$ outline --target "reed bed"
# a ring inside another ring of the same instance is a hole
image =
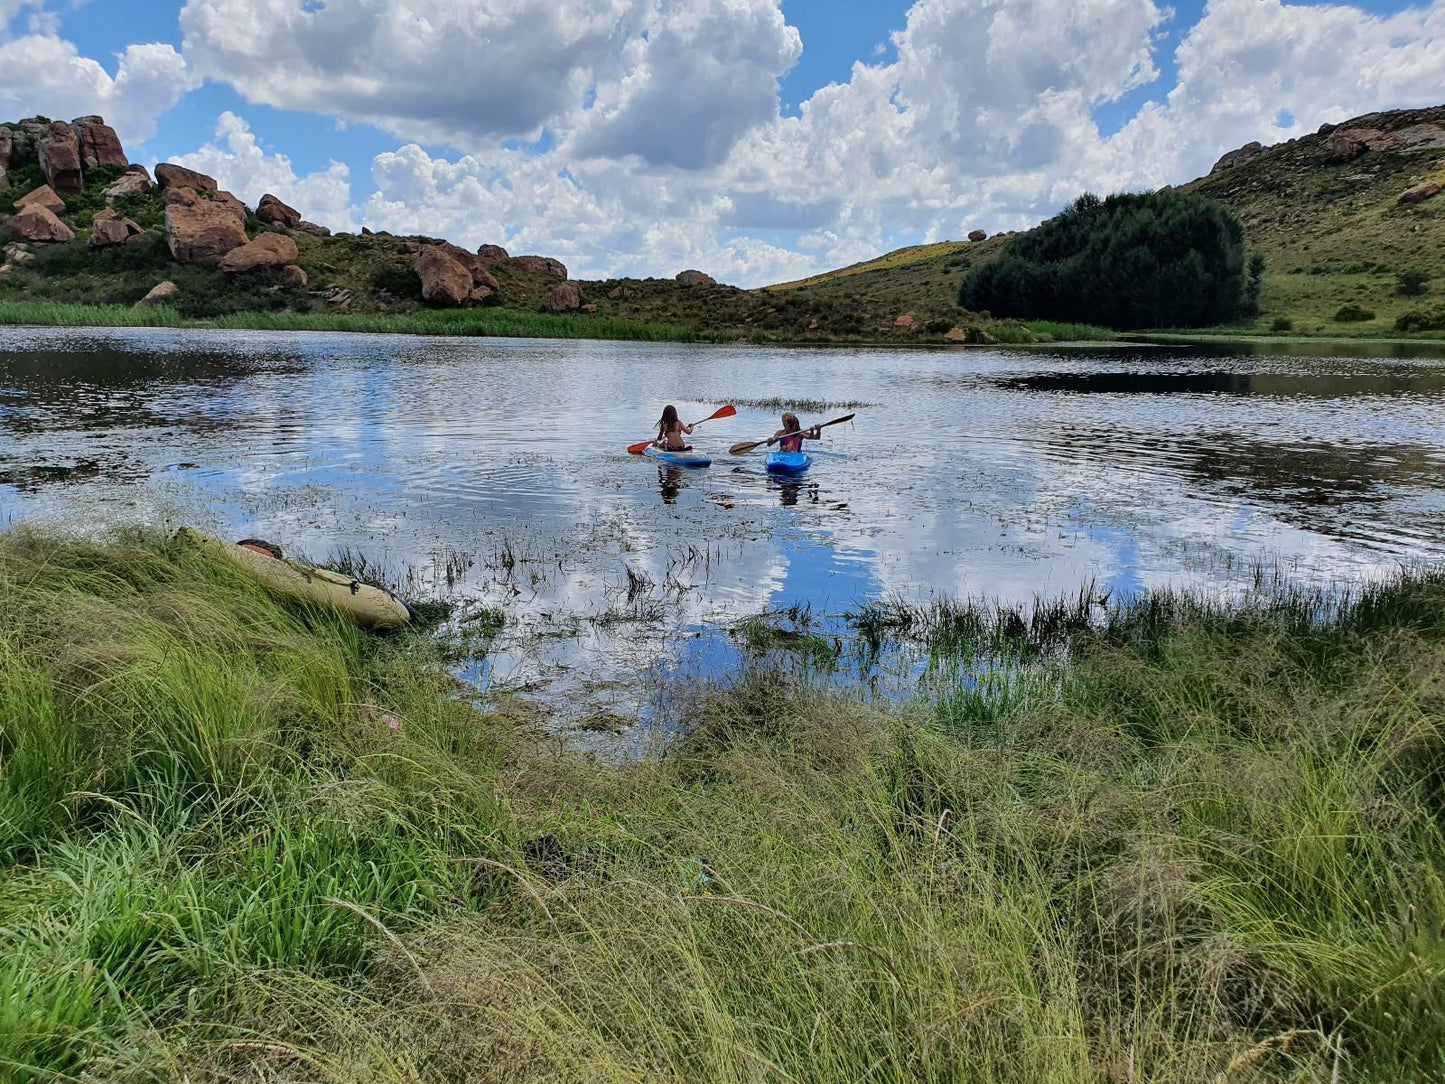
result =
[[[448,676],[428,635],[369,638],[322,612],[284,606],[205,554],[140,534],[94,543],[14,532],[0,538],[0,1004],[0,1074],[11,1080],[202,1081],[1434,1081],[1445,1072],[1445,738],[1445,574],[1413,573],[1348,593],[1313,596],[1268,583],[1231,600],[1174,594],[1121,603],[1066,600],[1049,619],[978,606],[919,610],[915,632],[1008,650],[1049,694],[993,701],[989,735],[940,723],[928,702],[881,708],[778,674],[752,672],[704,690],[657,757],[612,766],[566,752],[499,704],[481,710]]]

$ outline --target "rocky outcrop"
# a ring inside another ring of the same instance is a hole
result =
[[[625,299],[628,295],[626,288],[622,285],[618,285],[609,291],[607,295],[608,299],[616,301]]]
[[[330,237],[333,232],[329,229],[308,221],[303,220],[293,227],[294,231],[320,237]]]
[[[113,210],[108,208],[94,214],[92,221],[92,231],[89,243],[91,247],[96,248],[147,240],[146,232],[140,225],[131,219],[117,216]]]
[[[150,290],[145,296],[132,307],[137,308],[152,308],[158,305],[172,301],[179,295],[180,291],[174,282],[168,281],[163,281]]]
[[[440,245],[428,245],[422,247],[416,259],[415,269],[421,280],[423,299],[429,304],[441,306],[458,306],[470,299],[473,289],[473,280],[470,270]]]
[[[506,249],[498,245],[484,244],[478,248],[477,255],[483,261],[489,263],[505,262],[510,259],[509,255]]]
[[[678,283],[685,286],[711,286],[716,285],[716,280],[705,273],[694,269],[690,269],[679,273],[675,278]]]
[[[1442,187],[1439,183],[1428,181],[1413,186],[1400,194],[1397,198],[1397,204],[1411,204],[1421,202],[1433,197],[1442,191]]]
[[[299,288],[305,288],[309,282],[309,275],[299,266],[293,264],[282,267],[280,275],[282,282],[287,285]]]
[[[968,235],[969,242],[980,242],[987,239],[987,232],[982,229],[974,229]]]
[[[549,277],[565,281],[568,277],[568,270],[561,262],[551,258],[532,255],[510,257],[508,261],[509,265],[521,271],[536,274],[543,274]]]
[[[263,233],[251,241],[227,252],[220,262],[219,269],[225,274],[239,274],[265,267],[278,267],[293,263],[299,256],[297,245],[289,236],[279,233]]]
[[[218,191],[218,184],[213,178],[185,167],[169,163],[160,163],[155,168],[155,176],[156,182],[162,190],[191,189],[197,192],[205,191],[214,192]]]
[[[551,308],[554,312],[571,312],[579,310],[583,304],[580,286],[576,283],[568,281],[558,285],[553,291],[550,304]]]
[[[10,128],[0,127],[0,188],[7,187],[7,174],[14,146],[14,137]]]
[[[84,186],[79,140],[74,129],[64,121],[55,121],[49,125],[45,135],[39,140],[38,153],[41,169],[50,187],[63,196],[79,194]]]
[[[11,235],[19,240],[41,243],[65,243],[75,240],[75,233],[57,218],[55,214],[44,206],[32,205],[9,219],[8,228]]]
[[[87,171],[100,167],[115,167],[123,169],[129,165],[124,149],[115,130],[104,122],[104,118],[97,116],[87,116],[76,119],[73,123],[79,142],[80,157],[83,170]]]
[[[906,329],[911,329],[915,323],[915,318],[914,314],[910,312],[899,316],[894,322],[895,327]]]
[[[224,190],[218,190],[213,197],[213,201],[220,204],[237,219],[244,230],[249,214],[249,210],[241,200],[233,194]]]
[[[963,343],[968,342],[968,335],[962,328],[954,326],[943,336],[948,342]]]
[[[49,185],[42,185],[23,196],[13,204],[17,212],[33,206],[41,206],[58,215],[65,212],[65,203]]]
[[[1325,151],[1327,160],[1334,162],[1345,162],[1350,161],[1367,151],[1371,140],[1377,139],[1383,134],[1379,130],[1354,128],[1344,129],[1337,128],[1328,135],[1325,141]]]
[[[127,196],[147,194],[154,190],[154,185],[146,171],[142,168],[137,170],[129,170],[103,191],[104,199],[109,204]]]
[[[1264,154],[1267,148],[1257,141],[1253,141],[1235,150],[1226,153],[1215,163],[1210,172],[1212,175],[1226,169],[1233,168],[1258,158]]]
[[[202,199],[194,189],[184,188],[170,188],[166,193],[165,223],[168,244],[173,257],[183,263],[218,261],[232,250],[248,243],[244,228],[244,219],[238,219],[232,208],[221,201]]]
[[[278,197],[268,193],[262,196],[255,215],[261,221],[291,229],[298,226],[303,220],[300,212],[281,201]]]

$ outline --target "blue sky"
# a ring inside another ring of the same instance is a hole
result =
[[[1197,176],[1223,151],[1254,138],[1272,142],[1369,110],[1445,100],[1445,0],[1415,5],[1379,0],[1333,5],[1252,0],[873,0],[315,0],[0,0],[0,115],[107,115],[137,160],[179,159],[208,171],[249,201],[269,189],[326,225],[411,230],[556,254],[581,274],[668,274],[693,264],[747,286],[866,258],[895,245],[1029,225],[1086,189],[1151,188]]]

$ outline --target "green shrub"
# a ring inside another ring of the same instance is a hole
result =
[[[1425,272],[1412,269],[1400,273],[1397,277],[1396,293],[1402,296],[1419,296],[1427,292],[1430,276]]]
[[[1445,331],[1445,305],[1438,305],[1430,310],[1413,310],[1400,315],[1394,323],[1394,330],[1401,332]]]
[[[1269,329],[1274,332],[1289,332],[1293,330],[1293,324],[1291,319],[1287,317],[1277,317],[1272,322]]]
[[[1259,254],[1246,262],[1243,225],[1229,210],[1194,194],[1171,192],[1137,195],[1081,196],[1072,206],[1037,229],[1010,240],[1000,259],[973,272],[960,289],[959,304],[973,311],[985,309],[1001,317],[1034,317],[1126,328],[1207,326],[1253,314],[1265,265]]]
[[[1337,322],[1363,322],[1375,319],[1375,312],[1354,303],[1347,303],[1339,308],[1332,318]]]

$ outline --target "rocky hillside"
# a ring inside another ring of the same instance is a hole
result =
[[[999,328],[956,305],[959,282],[972,268],[997,256],[1009,237],[975,229],[966,240],[909,248],[810,279],[749,292],[718,283],[702,271],[686,270],[672,279],[577,281],[559,261],[538,255],[515,256],[489,243],[472,252],[437,237],[331,233],[269,194],[253,209],[205,175],[168,163],[149,171],[130,162],[115,132],[98,116],[67,123],[38,118],[0,126],[0,299],[171,306],[185,316],[206,317],[245,311],[404,313],[422,308],[488,305],[569,314],[578,320],[611,317],[678,325],[721,338],[865,341],[986,341]],[[1388,332],[1399,326],[1445,327],[1445,276],[1439,257],[1445,238],[1445,107],[1373,114],[1271,148],[1254,143],[1224,155],[1209,176],[1182,186],[1227,203],[1246,222],[1249,242],[1269,260],[1259,328],[1313,332]]]
[[[1268,263],[1258,330],[1285,329],[1315,333],[1391,332],[1402,315],[1435,312],[1445,301],[1445,196],[1445,108],[1441,107],[1370,114],[1273,147],[1252,143],[1224,155],[1207,176],[1181,186],[1226,203],[1245,222],[1249,245],[1265,253]],[[870,261],[813,278],[771,287],[779,295],[809,297],[816,301],[859,295],[886,299],[896,308],[911,307],[931,317],[951,312],[960,276],[978,263],[995,258],[1008,238],[1001,233],[984,240],[977,232],[972,239],[902,249]],[[1402,274],[1432,276],[1419,293],[1400,292]],[[1336,320],[1343,308],[1348,316],[1371,314],[1368,318]]]

